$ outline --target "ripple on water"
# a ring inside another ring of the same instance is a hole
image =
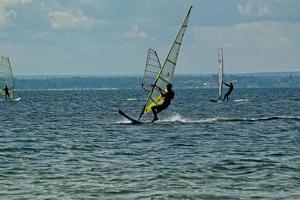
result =
[[[215,95],[215,90],[179,90],[175,100],[168,110],[160,115],[161,120],[154,124],[150,123],[136,126],[125,123],[117,111],[120,105],[132,116],[136,116],[142,106],[140,90],[126,91],[65,91],[35,92],[35,96],[28,92],[19,92],[23,100],[8,106],[0,104],[0,122],[6,126],[1,132],[0,143],[0,199],[154,199],[300,199],[300,193],[300,160],[299,156],[300,146],[300,128],[298,104],[295,100],[300,94],[299,89],[284,91],[280,91],[284,94],[271,102],[257,98],[257,92],[271,100],[272,89],[253,90],[249,89],[236,90],[239,99],[247,99],[247,101],[232,102],[227,104],[213,104],[205,100]],[[143,119],[148,120],[153,116],[149,115]],[[12,113],[8,117],[6,113]]]

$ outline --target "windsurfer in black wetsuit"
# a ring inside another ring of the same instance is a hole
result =
[[[11,89],[7,87],[7,84],[3,89],[5,93],[5,96],[6,100],[11,100],[10,93],[9,92]]]
[[[231,81],[230,84],[226,83],[224,83],[225,85],[229,87],[229,88],[228,92],[224,95],[223,101],[225,101],[225,98],[228,102],[228,98],[231,93],[233,90],[233,85]]]
[[[154,115],[152,122],[158,120],[157,113],[159,113],[163,110],[167,108],[170,104],[172,99],[174,98],[175,94],[173,90],[172,89],[172,84],[168,84],[167,86],[167,90],[166,92],[162,90],[162,89],[157,86],[156,87],[160,90],[162,98],[163,98],[163,103],[160,105],[153,106],[151,109]]]

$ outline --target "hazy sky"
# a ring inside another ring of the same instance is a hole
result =
[[[176,73],[217,73],[217,49],[223,46],[224,54],[225,73],[277,71],[291,71],[300,70],[299,58],[300,40],[300,0],[0,0],[0,55],[10,56],[14,73],[18,75],[30,75],[41,74],[46,75],[61,74],[107,75],[130,74],[143,74],[147,51],[150,46],[157,51],[162,63],[191,4],[193,6],[190,22],[183,42],[176,69]]]

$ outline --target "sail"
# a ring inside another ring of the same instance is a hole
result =
[[[224,68],[223,55],[223,50],[221,47],[218,51],[218,67],[219,75],[218,79],[219,79],[218,85],[219,93],[219,99],[222,99],[223,87]]]
[[[158,67],[154,68],[157,70],[153,71],[155,78],[156,79],[152,79],[152,84],[146,83],[145,75],[142,82],[142,86],[145,90],[145,85],[148,86],[146,89],[149,93],[145,104],[139,117],[139,119],[145,114],[149,112],[153,106],[162,104],[163,102],[160,91],[157,87],[158,87],[166,91],[167,84],[172,83],[173,81],[175,68],[180,49],[183,39],[185,32],[187,28],[192,7],[193,6],[191,6],[176,37],[174,42],[162,67]],[[159,60],[156,53],[155,52],[156,57],[156,59],[154,55],[154,61],[158,60],[158,65],[156,63],[156,67],[157,66],[160,66],[159,61]],[[146,64],[146,68],[145,73],[149,70],[151,65]],[[149,50],[148,52],[148,57],[149,55]],[[147,59],[148,64],[148,60],[149,56]]]
[[[157,54],[153,49],[149,48],[147,56],[147,58],[145,70],[141,85],[142,85],[142,88],[148,92],[149,92],[153,89],[152,88],[156,81],[158,73],[159,73],[161,69],[161,65]]]
[[[13,92],[14,84],[13,75],[11,66],[10,62],[9,57],[1,56],[0,67],[0,94],[5,95],[5,93],[3,89],[6,86],[11,89],[10,92],[10,96],[13,100],[14,98],[14,90]]]

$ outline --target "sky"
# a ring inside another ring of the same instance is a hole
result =
[[[300,45],[300,0],[138,0],[0,0],[0,55],[10,56],[15,75],[143,75],[148,48],[156,49],[162,63],[164,61],[183,20],[190,6],[193,6],[190,20],[181,49],[176,68],[176,74],[190,74],[217,73],[217,54],[218,48],[222,47],[224,51],[224,57],[225,73],[271,72],[290,71],[300,71],[300,65],[298,61]]]

